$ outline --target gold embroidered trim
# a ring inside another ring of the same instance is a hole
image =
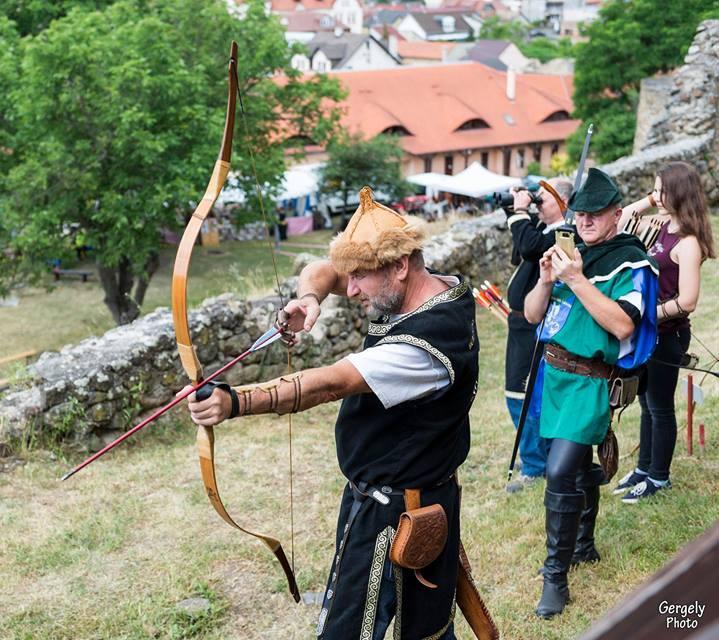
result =
[[[434,296],[422,305],[413,311],[403,316],[396,321],[391,323],[370,322],[368,329],[368,335],[382,336],[387,334],[394,326],[415,315],[428,310],[440,304],[456,300],[462,296],[468,289],[469,285],[467,281],[463,281],[453,287]]]
[[[403,569],[397,565],[393,565],[392,569],[394,572],[395,580],[396,602],[396,609],[394,623],[393,640],[401,640],[402,634],[402,620],[403,584]]]
[[[428,342],[424,340],[408,334],[400,334],[385,337],[378,341],[375,346],[388,343],[407,343],[425,350],[439,360],[447,370],[450,378],[450,383],[453,384],[455,380],[455,373],[449,358],[433,346]]]
[[[391,526],[387,526],[377,537],[372,561],[370,567],[366,600],[361,629],[360,640],[372,640],[376,619],[382,576],[384,565],[388,551],[394,536],[395,530]]]

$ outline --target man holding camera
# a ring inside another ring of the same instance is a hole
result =
[[[567,180],[556,178],[547,183],[555,190],[556,196],[542,186],[535,195],[524,189],[515,191],[513,206],[504,209],[508,216],[507,223],[512,235],[513,245],[512,264],[517,266],[506,291],[511,312],[508,321],[508,331],[505,366],[505,395],[508,409],[516,429],[524,400],[526,383],[531,366],[537,325],[527,322],[524,316],[524,299],[537,282],[539,274],[539,261],[545,251],[553,245],[555,240],[554,230],[564,223],[563,209],[572,194],[572,184]],[[528,413],[519,446],[522,463],[522,470],[517,479],[507,485],[507,491],[513,493],[544,476],[546,460],[546,443],[539,435],[539,415]],[[531,216],[528,210],[531,203],[535,204],[539,216]]]
[[[657,266],[636,236],[618,232],[617,225],[622,212],[618,187],[608,175],[595,168],[590,168],[584,184],[572,197],[570,205],[575,212],[577,231],[583,242],[568,252],[556,245],[547,250],[539,262],[540,274],[538,282],[525,301],[525,313],[528,321],[539,322],[545,316],[541,338],[545,345],[543,361],[537,380],[541,393],[541,435],[551,440],[546,466],[545,519],[547,556],[544,565],[542,595],[535,612],[539,617],[548,618],[562,612],[569,599],[567,575],[571,564],[599,561],[600,557],[594,545],[594,530],[599,507],[599,485],[605,481],[605,472],[614,473],[618,453],[612,445],[613,435],[610,430],[612,408],[624,407],[631,401],[633,394],[623,392],[633,383],[635,393],[638,380],[634,371],[649,358],[656,342],[656,322]],[[593,445],[600,444],[613,455],[600,455],[601,467],[593,463]],[[619,391],[620,398],[610,398],[610,389]]]

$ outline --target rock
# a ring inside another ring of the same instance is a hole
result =
[[[211,603],[207,598],[195,597],[183,600],[177,603],[176,608],[181,612],[192,618],[196,618],[206,614],[211,610]]]
[[[293,266],[293,271],[294,275],[299,275],[303,268],[309,264],[323,259],[323,257],[312,254],[307,252],[298,253],[294,259]]]

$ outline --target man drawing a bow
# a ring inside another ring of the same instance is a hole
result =
[[[310,330],[320,314],[320,303],[331,293],[358,298],[372,319],[362,351],[324,367],[301,371],[266,383],[237,387],[229,392],[218,388],[208,400],[188,403],[195,423],[211,426],[231,417],[271,412],[282,413],[302,411],[322,403],[343,399],[335,429],[338,463],[348,481],[341,500],[335,550],[317,630],[317,637],[329,640],[355,638],[382,639],[394,616],[396,639],[454,639],[455,594],[479,637],[493,638],[496,633],[475,589],[467,589],[466,566],[460,568],[460,498],[455,472],[470,450],[469,410],[476,393],[479,345],[474,323],[475,303],[465,278],[432,273],[425,268],[422,252],[424,233],[415,222],[374,201],[369,187],[360,191],[360,205],[345,230],[330,245],[330,260],[309,264],[300,275],[297,298],[286,305],[283,318],[289,331]]]

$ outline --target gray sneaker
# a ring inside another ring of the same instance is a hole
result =
[[[512,481],[507,484],[506,489],[507,493],[515,493],[523,490],[527,486],[531,485],[542,479],[542,476],[528,476],[520,473],[517,477],[517,479]]]

